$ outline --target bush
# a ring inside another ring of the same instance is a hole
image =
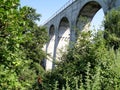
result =
[[[73,47],[68,50],[68,53],[63,55],[61,62],[56,65],[57,66],[53,71],[46,74],[46,79],[44,79],[44,84],[47,88],[46,90],[119,90],[120,88],[120,49],[119,47],[115,48],[116,46],[116,44],[110,44],[109,41],[111,42],[115,42],[110,39],[112,38],[107,36],[111,36],[111,34],[115,34],[112,36],[113,39],[117,37],[119,41],[120,38],[118,34],[116,34],[116,30],[118,30],[119,24],[116,24],[116,26],[115,27],[111,27],[112,21],[111,23],[112,18],[109,14],[111,14],[111,13],[108,13],[108,16],[107,14],[105,24],[106,30],[104,31],[98,31],[94,36],[90,34],[92,33],[90,32],[80,32],[79,37],[76,43]],[[113,18],[115,18],[113,20],[119,17],[119,12],[114,10],[113,9],[112,14],[113,14],[114,11],[116,12]],[[118,19],[116,21],[116,23],[118,23],[120,20]],[[114,29],[111,31],[110,27]],[[107,18],[111,17],[111,20]],[[106,39],[105,35],[106,36],[108,37]],[[118,16],[117,14],[118,12]],[[55,89],[54,87],[55,85]]]

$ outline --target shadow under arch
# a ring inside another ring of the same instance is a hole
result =
[[[56,49],[56,53],[55,57],[56,55],[56,60],[59,61],[62,55],[61,53],[63,52],[63,54],[66,50],[67,46],[69,46],[70,36],[70,23],[67,17],[63,17],[60,21],[59,25],[57,38]],[[62,50],[62,51],[61,52],[61,50]]]
[[[52,38],[55,34],[55,28],[53,24],[50,26],[49,32],[49,36],[51,40]]]
[[[46,62],[46,70],[51,70],[53,65],[53,57],[54,51],[55,37],[55,26],[52,24],[49,29],[49,37],[50,39],[47,45],[47,54],[48,54]]]
[[[98,11],[102,8],[100,4],[98,2],[94,1],[89,1],[91,2],[87,2],[79,12],[78,16],[77,17],[76,25],[77,29],[81,30],[82,31],[88,31],[90,27],[90,24],[93,18]]]

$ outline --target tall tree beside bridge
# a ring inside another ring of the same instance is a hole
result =
[[[41,77],[44,71],[42,67],[40,66],[41,58],[42,60],[45,56],[41,48],[46,41],[46,32],[45,28],[40,27],[34,22],[37,20],[39,20],[40,16],[39,14],[36,14],[35,10],[29,7],[24,7],[22,8],[19,6],[20,2],[19,0],[0,0],[0,89],[3,90],[26,90],[31,89],[37,85],[37,77],[40,73]],[[39,57],[39,61],[38,59]]]

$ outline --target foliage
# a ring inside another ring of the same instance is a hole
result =
[[[105,34],[107,33],[107,36],[114,34],[113,38],[117,37],[118,39],[120,38],[118,33],[119,31],[118,26],[119,28],[119,24],[115,24],[115,26],[111,27],[112,26],[112,22],[109,22],[112,20],[112,16],[110,21],[110,18],[109,20],[110,15],[108,14],[106,17],[105,26],[106,30],[104,31],[98,31],[94,36],[90,34],[92,33],[90,32],[81,32],[79,33],[79,37],[76,43],[73,47],[68,50],[68,53],[63,55],[61,62],[57,64],[55,69],[51,72],[48,72],[45,77],[46,77],[43,82],[44,82],[44,84],[45,90],[54,90],[54,85],[56,88],[56,83],[54,82],[57,82],[57,86],[58,90],[101,90],[119,90],[120,88],[120,73],[117,72],[120,72],[120,51],[119,46],[116,50],[113,46],[111,47],[108,43],[108,41],[111,41],[111,38],[109,37],[108,36],[106,40]],[[117,16],[117,10],[116,12],[113,20],[119,16],[119,11]],[[116,23],[118,23],[119,22],[117,18]],[[114,31],[113,31],[109,27],[113,28]],[[117,29],[117,33],[115,33],[116,31]],[[114,11],[115,10],[111,11],[114,12]]]
[[[0,79],[0,89],[3,90],[7,90],[5,89],[12,90],[28,90],[34,88],[38,89],[36,82],[37,84],[37,79],[38,75],[42,75],[44,71],[41,65],[40,64],[41,60],[45,57],[45,55],[41,48],[42,48],[47,39],[46,31],[45,28],[38,26],[37,25],[34,21],[39,20],[39,14],[36,14],[35,9],[33,9],[29,7],[22,7],[22,9],[19,5],[19,0],[1,0],[0,3]]]
[[[106,27],[105,37],[107,41],[107,45],[110,45],[108,46],[115,48],[113,49],[118,49],[120,46],[119,47],[120,43],[120,16],[119,18],[120,14],[120,11],[119,13],[120,9],[119,7],[118,10],[114,10],[114,9],[107,14],[106,16],[106,20],[104,21],[105,29]]]
[[[65,90],[104,90],[119,90],[120,88],[120,84],[119,80],[120,76],[120,67],[119,68],[120,62],[120,58],[119,49],[117,53],[112,49],[110,51],[106,46],[105,41],[103,35],[105,33],[101,33],[101,31],[99,35],[99,32],[96,37],[95,37],[93,41],[84,38],[80,38],[80,42],[77,43],[74,48],[70,49],[67,55],[65,55],[63,59],[52,72],[47,73],[46,78],[48,79],[44,79],[44,84],[48,84],[43,87],[47,87],[46,90],[54,90],[55,82],[58,82],[58,89],[62,90],[63,86]]]
[[[76,43],[73,47],[69,49],[67,53],[63,55],[61,62],[56,64],[56,68],[51,72],[47,72],[44,75],[44,71],[40,63],[45,58],[45,54],[42,50],[42,48],[45,43],[47,39],[45,28],[37,25],[34,21],[39,20],[40,15],[35,13],[35,9],[28,7],[19,7],[19,0],[2,0],[0,3],[0,79],[0,89],[3,90],[33,90],[31,89],[38,90],[44,88],[44,90],[120,90],[120,51],[119,45],[120,41],[119,21],[119,11],[114,10],[107,14],[106,19],[104,23],[106,31],[100,31],[93,36],[90,32],[83,32],[77,33],[78,39]],[[44,79],[41,84],[41,78]]]

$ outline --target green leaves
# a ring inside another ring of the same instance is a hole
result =
[[[120,16],[119,18],[120,14],[120,11],[119,13],[120,9],[119,7],[118,10],[114,10],[114,9],[109,12],[108,13],[106,16],[104,23],[105,24],[105,28],[107,32],[105,32],[105,38],[107,42],[107,46],[108,44],[109,46],[114,48],[115,50],[119,48],[120,42]]]
[[[69,90],[119,90],[120,88],[120,64],[120,46],[119,48],[120,42],[120,33],[119,26],[120,28],[119,22],[120,22],[119,18],[120,14],[119,8],[118,10],[114,10],[108,13],[104,22],[106,31],[99,31],[92,36],[91,32],[85,32],[77,33],[78,37],[78,39],[73,47],[68,50],[68,53],[63,56],[61,62],[57,64],[57,67],[51,73],[47,73],[46,77],[47,79],[48,80],[44,80],[46,85],[49,89],[47,90],[53,89],[53,87],[51,86],[54,86],[56,81],[58,82],[58,89]],[[52,84],[50,87],[49,84],[50,83]],[[77,78],[77,80],[74,79]]]
[[[34,85],[34,88],[37,88],[37,83],[36,85],[37,77],[40,73],[43,77],[44,70],[40,64],[43,59],[45,56],[44,52],[42,51],[42,47],[46,41],[47,39],[47,34],[45,28],[42,28],[38,26],[35,22],[37,20],[39,20],[40,16],[39,14],[36,14],[35,9],[33,9],[29,7],[22,7],[24,8],[19,7],[19,0],[1,0],[0,3],[0,79],[0,88],[1,90],[5,89],[14,90],[19,90],[17,89],[25,90],[32,89]]]

